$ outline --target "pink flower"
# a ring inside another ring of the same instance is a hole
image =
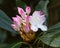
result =
[[[28,14],[27,16],[28,12],[27,14],[28,10],[29,10],[29,14],[31,10],[30,7],[26,7],[26,13],[22,8],[18,7],[18,12],[21,16],[16,15],[16,17],[12,17],[13,21],[13,24],[11,24],[12,28],[17,31],[18,31],[22,28],[21,27],[25,30],[24,31],[28,32],[30,28],[29,27],[29,18],[30,18]]]

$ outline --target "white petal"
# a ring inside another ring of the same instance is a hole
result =
[[[34,11],[33,15],[31,15],[35,17],[36,15],[36,17],[39,16],[40,16],[39,11]]]
[[[32,24],[36,24],[34,25],[38,24],[42,24],[41,25],[45,22],[46,18],[45,15],[41,15],[40,16],[39,11],[34,11],[33,15],[30,17],[30,23]]]
[[[38,31],[38,28],[33,25],[31,25],[31,30],[35,31],[34,32]]]
[[[34,25],[35,24],[33,20],[33,16],[30,16],[30,21],[29,19],[30,24]]]
[[[36,17],[30,16],[30,20],[29,21],[31,25],[35,25],[39,23],[39,19]]]
[[[46,21],[46,19],[45,15],[41,15],[40,18],[39,23],[42,24]]]
[[[43,25],[38,25],[39,28],[43,31],[47,31],[47,26]]]

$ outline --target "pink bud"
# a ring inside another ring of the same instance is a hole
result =
[[[20,25],[20,21],[16,18],[18,17],[12,17],[14,24],[21,26]]]
[[[26,8],[26,13],[29,14],[30,14],[31,10],[31,9],[28,5]]]
[[[24,10],[22,8],[18,7],[18,13],[22,16],[26,15],[25,14]]]
[[[23,20],[22,19],[20,16],[16,15],[17,20],[19,21]]]
[[[11,24],[11,27],[15,30],[17,31],[17,28],[15,24]]]

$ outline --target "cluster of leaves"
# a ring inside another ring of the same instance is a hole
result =
[[[39,35],[33,43],[33,45],[36,44],[37,40],[38,42],[41,41],[44,43],[42,44],[46,44],[53,47],[60,47],[60,23],[57,23],[57,24],[50,27],[49,27],[48,31],[42,33],[44,34],[41,36],[41,32]],[[16,31],[12,29],[11,24],[12,24],[12,20],[1,10],[0,11],[0,28],[2,28],[6,31],[3,32],[3,30],[0,30],[0,41],[3,42],[5,40],[6,36],[6,32],[9,31],[14,34],[18,34],[18,32],[16,32]],[[6,45],[8,44],[2,44],[1,43],[0,48],[4,47],[5,48],[18,48],[23,44],[27,45],[27,46],[31,47],[30,44],[26,43],[27,42],[23,42],[17,41],[19,42],[14,42],[11,44]],[[35,10],[42,10],[45,14],[49,15],[47,13],[47,5],[49,1],[47,0],[42,0],[42,2],[41,0],[35,8]],[[25,8],[26,5],[25,2],[20,1],[22,0],[16,0],[16,5],[21,7],[24,8]],[[20,5],[21,2],[23,3],[21,4]],[[1,36],[2,36],[2,37],[1,38]]]

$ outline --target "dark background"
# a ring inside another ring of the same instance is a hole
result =
[[[50,26],[60,21],[60,0],[50,0],[49,4],[48,5],[48,9],[49,17],[48,15],[49,19],[49,24],[48,22],[49,26]],[[0,3],[0,9],[2,9],[5,13],[6,11],[6,14],[10,17],[15,16],[17,14],[16,11],[17,10],[16,7],[16,0],[1,0]],[[39,1],[35,0],[30,1],[32,0],[21,0],[24,1],[28,6],[31,1],[31,4],[33,4],[33,6],[36,6]],[[1,2],[2,2],[2,3],[1,4]]]

